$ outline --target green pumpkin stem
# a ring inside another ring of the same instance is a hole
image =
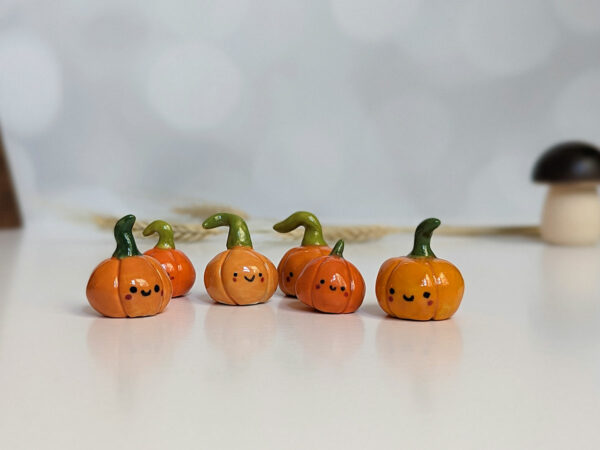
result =
[[[230,249],[239,246],[244,246],[252,248],[252,243],[249,231],[246,223],[240,216],[229,213],[218,213],[211,216],[204,221],[202,225],[204,229],[210,229],[222,226],[229,226],[229,231],[227,241],[227,248]]]
[[[300,226],[304,227],[304,234],[301,246],[326,246],[327,244],[324,239],[320,222],[314,214],[304,211],[297,211],[284,220],[274,225],[273,229],[280,233],[287,233],[292,231]]]
[[[344,243],[345,242],[341,239],[337,241],[330,254],[330,256],[337,256],[343,258]]]
[[[421,222],[417,227],[415,232],[414,245],[412,252],[408,256],[413,258],[422,257],[427,257],[434,258],[436,257],[430,246],[433,231],[440,226],[441,222],[438,218],[428,218]]]
[[[159,235],[159,239],[155,247],[155,248],[166,249],[175,249],[175,246],[173,236],[173,232],[172,228],[170,224],[162,220],[155,220],[148,225],[143,231],[143,236],[149,236],[154,233],[156,233]]]
[[[132,231],[133,226],[136,220],[135,216],[130,214],[123,217],[116,222],[114,229],[114,234],[117,246],[112,256],[121,259],[132,256],[138,256],[142,254],[138,249]]]

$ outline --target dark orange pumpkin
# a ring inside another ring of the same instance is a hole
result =
[[[355,266],[343,258],[344,241],[339,239],[329,255],[317,258],[307,264],[296,282],[296,294],[299,300],[321,312],[332,313],[351,313],[357,310],[362,304],[365,294],[365,285],[363,277]]]
[[[292,296],[296,296],[296,281],[299,275],[309,262],[319,257],[327,255],[331,252],[331,248],[329,248],[323,238],[321,225],[317,218],[311,213],[303,211],[297,211],[283,221],[278,223],[273,226],[274,230],[283,233],[287,233],[302,225],[305,229],[303,239],[300,247],[295,247],[287,251],[282,258],[278,266],[279,286],[282,291],[287,295]]]
[[[190,260],[182,251],[175,248],[173,236],[173,231],[171,225],[164,221],[160,220],[156,220],[149,224],[143,231],[143,235],[148,236],[154,233],[159,233],[159,240],[155,247],[143,253],[158,260],[169,276],[173,287],[173,297],[179,297],[188,293],[194,284],[196,277],[196,272]]]
[[[172,291],[171,283],[167,274],[158,261],[149,256],[142,255],[137,248],[132,232],[135,216],[127,215],[119,220],[115,226],[114,231],[117,247],[111,258],[105,260],[98,265],[91,275],[87,285],[86,294],[90,305],[98,312],[109,317],[128,317],[149,316],[157,314],[163,311],[171,299]]]

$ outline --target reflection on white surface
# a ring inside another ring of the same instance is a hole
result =
[[[577,295],[600,299],[597,265],[600,260],[600,246],[586,249],[561,249],[522,239],[436,237],[435,252],[454,261],[463,273],[467,287],[461,307],[451,320],[440,322],[413,322],[386,318],[376,302],[372,285],[383,258],[393,248],[404,249],[412,236],[396,235],[379,242],[352,246],[351,259],[364,274],[368,287],[364,306],[351,315],[319,314],[278,293],[266,305],[231,307],[209,303],[201,280],[188,299],[174,299],[162,315],[140,319],[104,319],[93,313],[85,300],[85,283],[94,266],[113,246],[111,238],[103,241],[49,238],[35,233],[25,237],[18,248],[18,263],[8,258],[0,259],[0,278],[13,286],[0,297],[0,449],[189,449],[397,449],[545,449],[598,448],[600,404],[598,337],[590,333],[600,330],[600,314],[591,312],[592,301],[576,305]],[[223,243],[221,238],[184,247],[198,268],[203,266]],[[271,258],[284,253],[289,241],[261,246]],[[552,303],[545,297],[548,291],[555,293]]]
[[[277,314],[278,325],[289,340],[301,350],[303,363],[313,366],[339,367],[348,364],[356,354],[363,343],[365,332],[362,318],[357,313],[345,314],[331,314],[321,313],[305,305],[295,298],[287,297],[280,301]]]
[[[537,331],[542,333],[554,342],[563,345],[571,345],[575,342],[578,347],[594,344],[600,332],[597,326],[597,318],[600,311],[600,300],[597,295],[600,290],[600,258],[596,247],[569,247],[545,246],[541,254],[541,263],[539,267],[541,295],[538,302],[530,307],[530,315]]]
[[[377,353],[380,362],[384,369],[385,378],[389,384],[406,383],[413,386],[416,403],[422,402],[429,403],[435,392],[430,392],[435,388],[438,381],[448,381],[452,376],[461,359],[463,348],[461,332],[456,320],[434,321],[422,322],[401,320],[387,317],[378,324],[376,339]]]
[[[117,319],[103,317],[99,317],[92,322],[88,330],[87,339],[88,350],[100,369],[114,376],[117,383],[117,392],[121,395],[125,394],[124,400],[130,400],[129,396],[136,395],[136,385],[151,372],[158,368],[168,366],[176,354],[178,347],[190,332],[195,320],[195,312],[191,301],[185,297],[172,300],[163,313],[150,317]]]
[[[237,366],[241,366],[249,362],[257,355],[263,352],[273,344],[276,328],[276,320],[272,307],[269,303],[264,304],[244,306],[236,306],[224,305],[215,303],[208,308],[204,322],[204,331],[209,343],[221,352],[223,352],[230,363]]]

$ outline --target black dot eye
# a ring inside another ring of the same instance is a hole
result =
[[[293,277],[293,272],[290,272],[289,275],[291,277]]]
[[[259,273],[258,276],[261,277],[264,275],[261,273]]]
[[[137,287],[133,286],[131,286],[130,289],[129,289],[132,294],[135,294],[137,291]]]
[[[394,288],[391,288],[390,287],[389,292],[391,295],[395,294],[395,292]]]
[[[320,281],[320,284],[324,284],[325,282],[324,278],[323,280],[322,278]]]
[[[237,271],[236,273],[235,271],[233,274],[234,277],[237,277],[238,275]]]
[[[154,287],[154,291],[157,292],[161,291],[160,290],[160,288],[158,284],[157,283]]]
[[[345,291],[346,288],[343,286],[339,289],[341,289],[341,291]]]
[[[431,294],[429,293],[431,292],[424,292],[423,295],[425,298],[429,298]]]

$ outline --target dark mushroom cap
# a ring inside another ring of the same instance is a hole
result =
[[[555,145],[545,152],[538,160],[533,170],[532,176],[534,181],[539,182],[557,183],[566,182],[600,182],[600,152],[595,146],[582,142],[571,141]]]

